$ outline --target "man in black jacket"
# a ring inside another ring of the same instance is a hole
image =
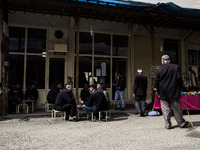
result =
[[[100,91],[99,92],[96,88],[97,86],[96,84],[92,84],[91,86],[90,84],[90,90],[91,94],[88,101],[84,101],[80,100],[80,104],[81,103],[83,104],[83,108],[86,112],[87,113],[89,118],[93,117],[91,115],[92,111],[93,112],[95,117],[97,118],[95,119],[98,119],[99,111],[103,110],[107,110],[108,108],[108,104],[104,94]]]
[[[117,75],[118,75],[118,81],[116,87],[115,95],[116,109],[117,110],[121,108],[121,110],[124,111],[125,109],[125,103],[124,94],[124,90],[126,86],[126,82],[124,77],[123,77],[122,73],[119,72]],[[118,99],[120,95],[121,101],[121,107],[120,106],[119,100]]]
[[[66,121],[67,119],[70,121],[75,121],[73,117],[74,116],[76,115],[76,104],[74,96],[72,92],[72,85],[68,84],[67,84],[63,90],[58,94],[55,102],[55,109],[59,111],[66,111],[66,114],[69,115],[69,119],[68,118],[67,116]]]
[[[178,65],[174,64],[170,64],[170,59],[168,55],[163,55],[161,59],[161,62],[163,66],[159,69],[157,70],[156,81],[156,86],[158,94],[161,100],[161,106],[165,123],[165,127],[166,129],[170,129],[172,124],[171,123],[171,113],[170,104],[171,104],[174,114],[176,120],[179,126],[179,127],[183,128],[187,126],[189,124],[188,123],[183,117],[182,107],[181,107],[179,98],[180,96],[180,91],[182,87],[182,80],[181,73],[180,73]]]
[[[133,97],[135,97],[135,107],[137,112],[140,113],[140,116],[145,116],[145,110],[146,100],[147,84],[147,77],[143,75],[142,74],[142,69],[139,69],[137,70],[138,74],[135,79],[133,94]],[[140,104],[140,99],[141,101],[141,107]]]
[[[61,91],[62,87],[62,83],[59,81],[56,82],[56,83],[49,92],[47,96],[48,103],[53,104],[55,104],[56,98],[59,92]]]

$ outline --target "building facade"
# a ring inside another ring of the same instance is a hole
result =
[[[152,72],[152,67],[161,66],[160,59],[163,54],[170,54],[173,63],[179,64],[183,74],[187,74],[190,69],[197,69],[197,73],[195,77],[198,85],[199,78],[200,52],[200,33],[198,30],[178,29],[167,27],[153,27],[153,34],[150,26],[137,23],[121,22],[89,18],[80,18],[78,27],[76,18],[71,16],[52,15],[48,14],[17,11],[12,11],[8,13],[8,23],[0,23],[0,38],[3,42],[3,37],[6,32],[4,30],[8,29],[8,59],[9,65],[6,66],[6,62],[1,53],[1,68],[8,69],[8,89],[18,82],[23,88],[24,93],[30,83],[36,83],[39,93],[39,97],[36,106],[37,109],[43,109],[46,101],[47,94],[52,85],[56,80],[60,80],[64,84],[71,80],[73,83],[74,93],[79,95],[82,88],[85,83],[90,84],[103,82],[108,90],[110,98],[115,105],[114,96],[116,79],[116,72],[122,72],[126,80],[125,99],[127,104],[133,104],[134,101],[132,95],[135,76],[138,68],[143,69],[143,74],[148,77],[148,88],[147,99],[152,100],[151,92],[154,87],[154,78]],[[5,100],[3,106],[7,112],[8,101]],[[3,10],[0,13],[0,20],[3,22]],[[2,78],[5,70],[0,72]],[[78,67],[78,75],[75,68]],[[78,41],[78,52],[77,51],[77,41]],[[79,63],[77,66],[77,58]]]

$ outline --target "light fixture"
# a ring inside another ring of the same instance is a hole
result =
[[[92,25],[91,26],[90,35],[93,36],[93,32]]]
[[[46,52],[42,52],[42,57],[46,57]]]

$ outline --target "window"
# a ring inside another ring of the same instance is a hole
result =
[[[107,34],[102,34],[96,33],[94,36],[94,54],[97,55],[110,55],[111,41],[111,36]]]
[[[25,28],[15,27],[10,27],[9,30],[9,52],[24,52],[25,44]]]
[[[9,27],[9,83],[10,85],[15,83],[18,82],[22,85],[26,85],[27,86],[22,88],[26,88],[29,84],[33,83],[37,84],[37,88],[41,89],[45,87],[45,58],[42,57],[42,52],[45,51],[46,53],[46,30],[44,29],[28,28],[27,29],[22,27]],[[24,81],[24,77],[26,77],[26,80],[24,84]],[[24,35],[28,35],[28,38],[24,38],[27,37]],[[35,53],[32,56],[31,53]],[[26,67],[26,71],[24,71],[25,69],[25,65]]]
[[[96,80],[96,83],[104,83],[106,88],[110,88],[110,72],[111,74],[110,69],[110,58],[103,58],[95,57],[94,60],[94,83]]]
[[[44,89],[45,83],[44,81],[45,77],[45,58],[41,56],[27,56],[27,60],[26,77],[26,86],[27,88],[30,84],[34,83],[35,84],[37,88],[42,89]]]
[[[79,88],[82,88],[85,83],[89,84],[90,85],[94,83],[104,83],[106,88],[112,88],[112,82],[115,82],[110,79],[114,79],[115,78],[111,76],[116,73],[114,72],[121,71],[124,75],[125,78],[126,76],[126,64],[128,56],[128,36],[116,35],[97,33],[94,34],[94,36],[90,36],[90,33],[82,32],[80,32],[80,44],[79,65]],[[75,56],[74,83],[74,88],[76,85],[76,54]],[[111,55],[111,47],[113,47],[113,55]],[[111,42],[113,38],[113,42],[111,44]],[[111,65],[113,66],[111,71]],[[85,38],[88,37],[87,39]],[[89,55],[84,55],[87,54]]]
[[[80,32],[80,38],[79,53],[82,54],[92,54],[92,35],[91,37],[90,33],[82,32]]]
[[[42,29],[39,29],[29,28],[28,31],[27,52],[30,53],[43,53],[41,52],[46,51],[46,30]]]
[[[49,88],[51,88],[54,83],[59,80],[63,85],[64,83],[64,69],[65,59],[59,58],[52,58],[50,59],[49,72]]]
[[[92,57],[87,57],[81,56],[83,57],[79,57],[79,88],[83,88],[83,85],[86,84],[90,85],[92,83],[90,82],[92,79]],[[76,81],[76,58],[75,61],[75,68],[74,75],[75,73],[74,78],[75,80],[73,81]],[[74,87],[76,87],[76,82],[74,82]]]
[[[117,35],[113,35],[113,56],[128,56],[128,36]]]
[[[9,55],[9,88],[17,83],[20,83],[21,87],[23,86],[24,72],[24,55]]]

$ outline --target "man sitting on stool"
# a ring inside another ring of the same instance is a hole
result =
[[[71,121],[77,121],[72,117],[76,115],[76,104],[74,96],[72,92],[72,85],[68,84],[67,84],[63,90],[58,94],[55,102],[55,109],[59,111],[66,111],[66,116],[70,115],[69,116],[69,118],[67,117],[64,119]]]

